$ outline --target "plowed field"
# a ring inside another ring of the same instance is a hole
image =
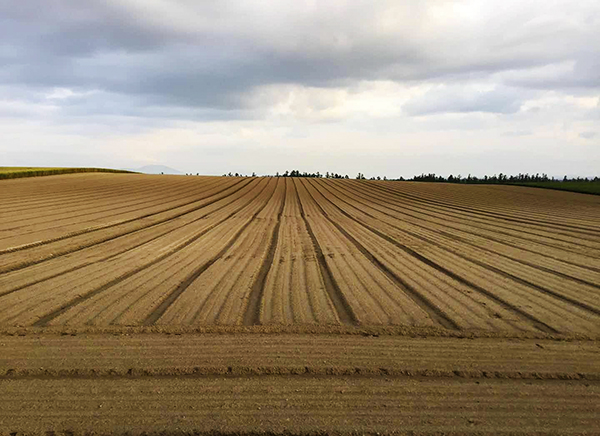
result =
[[[1,327],[216,326],[325,326],[403,327],[514,335],[533,333],[594,336],[600,335],[600,201],[597,197],[516,187],[321,180],[293,178],[224,178],[86,174],[2,182],[0,200],[3,206],[0,224],[0,323]]]
[[[290,178],[234,178],[92,173],[0,181],[0,377],[0,432],[106,431],[198,430],[197,423],[207,423],[206,431],[388,431],[463,432],[597,430],[600,367],[600,197],[526,187]],[[98,415],[101,406],[110,415],[96,427],[87,427],[76,419]],[[73,416],[73,402],[94,392],[105,401],[83,401]],[[160,341],[183,333],[179,351]],[[535,425],[542,417],[555,412],[568,418]],[[133,334],[126,348],[110,334]],[[149,412],[147,426],[134,416],[137,409]],[[546,397],[564,395],[563,402],[538,404]],[[520,391],[514,407],[497,408]],[[440,399],[461,397],[455,409]],[[472,338],[472,345],[457,347],[458,338]],[[63,403],[50,400],[68,391]],[[414,343],[407,336],[424,337]],[[411,405],[397,410],[398,402]]]

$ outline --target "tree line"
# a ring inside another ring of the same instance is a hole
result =
[[[282,173],[277,172],[273,175],[266,175],[266,177],[295,177],[318,178],[322,178],[345,179],[349,179],[349,175],[341,175],[336,173],[330,172],[332,173],[326,172],[324,175],[319,172],[313,173],[304,172],[300,172],[299,170],[287,170]],[[229,177],[247,177],[243,175],[238,173],[234,174],[230,172],[230,173],[222,175]],[[252,177],[256,177],[256,173],[252,173]]]
[[[293,177],[316,178],[339,179],[350,179],[347,173],[344,175],[333,172],[327,172],[323,174],[319,172],[312,173],[306,172],[302,172],[298,170],[286,170],[285,172],[266,175],[266,177]],[[222,175],[225,177],[249,177],[239,173],[234,173],[230,172]],[[361,180],[367,180],[363,173],[359,172],[354,179]],[[388,179],[384,176],[385,177],[375,176],[377,177],[372,177],[368,180],[394,180],[392,179]],[[256,173],[252,173],[252,177],[256,177]],[[401,177],[395,180],[405,180]]]
[[[584,178],[580,177],[574,178],[569,178],[565,175],[562,179],[550,178],[545,173],[541,174],[537,173],[536,174],[520,173],[517,175],[495,174],[491,176],[486,175],[482,177],[471,176],[470,174],[466,177],[462,177],[460,174],[456,176],[450,175],[446,178],[432,173],[427,174],[422,174],[414,177],[409,181],[432,182],[455,183],[475,184],[479,183],[484,184],[506,184],[533,183],[556,182],[596,182],[600,181],[599,177],[589,178]]]
[[[364,173],[360,172],[354,178],[358,180],[408,181],[425,182],[459,183],[470,184],[507,184],[557,182],[600,182],[599,177],[589,178],[569,178],[565,176],[561,179],[551,178],[545,173],[539,174],[520,173],[516,175],[509,175],[502,173],[480,177],[474,176],[470,174],[464,177],[460,174],[455,176],[451,174],[447,177],[442,176],[432,173],[417,175],[412,178],[388,178],[385,176],[373,176],[369,178],[365,177]],[[302,172],[298,170],[286,170],[284,173],[277,172],[273,175],[266,175],[266,177],[295,177],[316,178],[339,179],[349,179],[349,175],[343,175],[333,172],[327,172],[323,174],[319,172],[312,173],[308,172]],[[249,176],[239,173],[234,173],[230,172],[222,176],[229,177],[254,177],[258,176],[254,172]]]

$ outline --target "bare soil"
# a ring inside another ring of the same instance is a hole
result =
[[[600,431],[600,351],[596,343],[529,340],[452,339],[289,335],[190,335],[154,335],[108,336],[104,335],[4,337],[0,339],[0,405],[0,427],[4,433],[71,434],[108,433],[198,433],[241,434],[261,432],[294,434],[319,433],[482,434],[593,434]]]
[[[0,181],[0,426],[0,434],[181,433],[306,433],[509,434],[600,434],[600,197],[521,187],[285,178],[241,178],[158,176],[92,173]]]

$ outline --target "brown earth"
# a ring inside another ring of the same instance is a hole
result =
[[[450,339],[383,337],[280,335],[146,335],[124,336],[92,335],[64,336],[33,335],[0,338],[0,426],[2,434],[87,434],[93,433],[232,434],[259,432],[295,434],[319,433],[476,434],[595,434],[600,431],[600,349],[595,342],[561,342],[544,340]]]
[[[0,433],[177,432],[336,432],[497,433],[600,433],[599,389],[600,371],[600,197],[519,187],[285,178],[242,178],[155,176],[119,174],[80,174],[0,181]]]

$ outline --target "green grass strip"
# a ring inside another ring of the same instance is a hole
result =
[[[57,168],[15,167],[0,167],[0,180],[5,179],[11,179],[29,177],[34,177],[64,174],[97,172],[112,173],[129,173],[136,174],[132,171],[100,168]]]

